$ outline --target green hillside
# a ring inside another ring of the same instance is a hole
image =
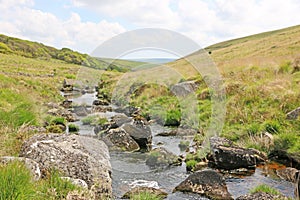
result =
[[[112,71],[114,70],[116,71],[125,72],[129,70],[136,65],[142,64],[141,62],[118,60],[107,59],[97,58],[92,57],[87,54],[83,54],[72,50],[67,48],[63,48],[59,50],[55,48],[47,46],[43,44],[6,36],[1,34],[0,35],[0,53],[11,55],[15,55],[22,56],[29,58],[34,58],[42,60],[48,60],[54,59],[63,61],[67,63],[80,65],[92,68],[99,69],[104,69]]]

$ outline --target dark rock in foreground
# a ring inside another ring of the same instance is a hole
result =
[[[174,190],[174,192],[178,191],[185,192],[189,192],[196,193],[203,196],[207,197],[211,199],[222,200],[226,200],[233,199],[227,189],[226,185],[225,180],[222,176],[222,175],[212,170],[204,170],[202,171],[198,171],[192,174],[185,180],[177,186]]]
[[[54,168],[64,173],[64,175],[72,178],[84,180],[88,185],[90,190],[96,195],[97,199],[106,199],[112,197],[112,188],[111,183],[112,181],[110,175],[112,169],[109,160],[109,154],[107,146],[103,142],[96,139],[81,136],[73,135],[49,134],[44,134],[40,135],[36,135],[24,142],[21,149],[20,156],[32,159],[38,163],[44,176],[45,176],[48,171]]]
[[[286,197],[281,196],[283,195],[274,195],[263,192],[259,192],[257,193],[244,195],[237,198],[236,200],[288,200],[288,198]]]
[[[122,197],[122,199],[128,199],[135,195],[138,195],[142,193],[149,193],[161,198],[166,198],[168,194],[168,193],[165,192],[159,189],[148,187],[137,187],[133,188],[129,191],[125,193]]]
[[[257,164],[264,163],[267,159],[267,157],[262,153],[257,150],[253,149],[247,149],[243,148],[233,145],[232,141],[229,140],[224,138],[218,137],[212,137],[210,140],[212,155],[209,159],[209,166],[220,169],[224,169],[229,170],[241,168],[255,168]]]

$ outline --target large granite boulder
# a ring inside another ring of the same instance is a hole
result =
[[[110,159],[107,146],[101,141],[92,138],[74,135],[48,134],[43,134],[41,135],[36,135],[24,142],[21,149],[20,156],[32,159],[38,163],[42,171],[42,175],[46,175],[46,172],[54,168],[62,172],[64,176],[84,180],[95,194],[98,199],[112,198],[111,173],[111,166],[109,160]]]
[[[151,149],[152,139],[152,135],[150,127],[148,125],[144,125],[143,123],[135,121],[135,123],[131,124],[127,123],[122,126],[121,128],[133,138],[139,145],[142,150],[144,150],[148,151]]]
[[[224,138],[218,137],[212,137],[211,139],[210,137],[211,153],[212,154],[209,158],[209,166],[220,169],[231,170],[241,168],[255,168],[257,164],[264,163],[267,159],[267,157],[262,153],[257,150],[253,149],[248,149],[236,146],[229,140]]]
[[[178,191],[185,192],[189,192],[196,193],[211,199],[225,200],[229,199],[233,199],[229,192],[228,192],[225,180],[222,176],[222,175],[212,170],[205,170],[201,171],[198,171],[192,174],[185,180],[175,187],[174,192]]]
[[[275,195],[263,192],[256,192],[258,193],[244,195],[237,198],[236,200],[288,200],[288,198],[281,195]]]

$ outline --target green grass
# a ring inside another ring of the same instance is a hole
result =
[[[24,165],[20,163],[16,162],[11,162],[13,163],[10,163],[6,166],[0,166],[0,199],[3,200],[12,200],[35,199],[36,194],[35,193],[35,189],[34,182],[31,180],[32,178],[30,173]]]
[[[141,193],[134,195],[133,194],[130,198],[130,200],[161,200],[164,199],[154,194],[149,193],[145,192],[141,192]]]
[[[74,124],[69,124],[68,127],[69,128],[69,132],[75,133],[73,132],[79,132],[79,128],[80,130],[79,126],[78,126]]]
[[[105,118],[103,118],[97,115],[91,115],[86,117],[82,119],[81,118],[81,122],[85,125],[95,125],[93,126],[99,125],[103,125],[109,121]]]
[[[274,195],[280,195],[280,192],[273,188],[267,185],[263,184],[261,185],[259,185],[254,188],[250,190],[251,195],[252,194],[260,192],[263,192]]]
[[[31,200],[47,200],[49,199],[54,200],[58,200],[65,199],[70,191],[79,191],[84,190],[74,185],[70,182],[66,180],[60,178],[61,174],[56,171],[52,171],[46,179],[42,179],[38,181],[34,181],[30,172],[23,163],[15,161],[9,163],[6,165],[0,165],[0,200]]]

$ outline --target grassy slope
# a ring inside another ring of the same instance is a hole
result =
[[[299,119],[294,121],[289,121],[285,119],[286,113],[300,106],[300,72],[292,74],[292,61],[300,55],[300,26],[296,26],[288,28],[223,42],[210,46],[205,49],[208,52],[223,76],[224,83],[227,94],[227,112],[225,124],[222,135],[227,137],[243,145],[268,151],[274,148],[288,149],[291,152],[300,152],[300,127]],[[192,59],[196,60],[201,57],[201,50],[184,59],[178,60],[168,64],[187,78],[195,77],[196,73],[186,60]],[[271,132],[275,139],[275,145],[271,144],[264,140],[263,133],[267,131]]]
[[[7,155],[14,155],[18,153],[19,146],[23,139],[28,137],[27,133],[23,133],[19,128],[25,123],[36,125],[43,125],[45,118],[45,114],[47,110],[45,104],[51,102],[61,102],[63,99],[59,92],[62,85],[63,80],[67,78],[77,78],[84,82],[93,79],[99,79],[104,71],[98,70],[64,62],[56,59],[42,60],[13,55],[0,54],[0,156]]]
[[[222,75],[227,98],[227,111],[225,124],[222,135],[244,146],[257,148],[268,152],[275,148],[286,149],[292,152],[300,152],[300,126],[299,119],[292,121],[286,120],[286,113],[300,106],[299,102],[300,96],[300,72],[292,73],[292,63],[297,56],[300,55],[300,26],[296,26],[290,28],[264,33],[220,43],[207,47],[206,51],[211,53],[196,52],[185,58],[166,64],[176,71],[185,79],[193,79],[199,75],[193,67],[187,62],[190,60],[200,63],[206,59],[213,60]],[[209,96],[204,94],[208,92],[205,82],[201,82],[200,89],[195,93],[200,97],[199,104],[201,129],[206,127],[209,123],[211,108]],[[137,104],[145,105],[145,99],[155,93],[156,89],[152,90],[148,89],[138,97],[135,100]],[[274,144],[267,139],[264,135],[266,131],[271,133],[275,139]],[[152,96],[150,102],[156,101]]]
[[[76,64],[98,69],[105,69],[118,71],[122,71],[124,72],[129,70],[130,68],[141,64],[141,62],[118,60],[107,59],[97,58],[92,57],[86,54],[82,54],[67,48],[62,48],[61,50],[41,44],[42,43],[33,42],[16,38],[10,37],[0,34],[0,53],[12,55],[18,55],[23,56],[29,58],[36,58],[44,60],[48,60],[55,59],[59,60],[64,61],[71,64]]]

